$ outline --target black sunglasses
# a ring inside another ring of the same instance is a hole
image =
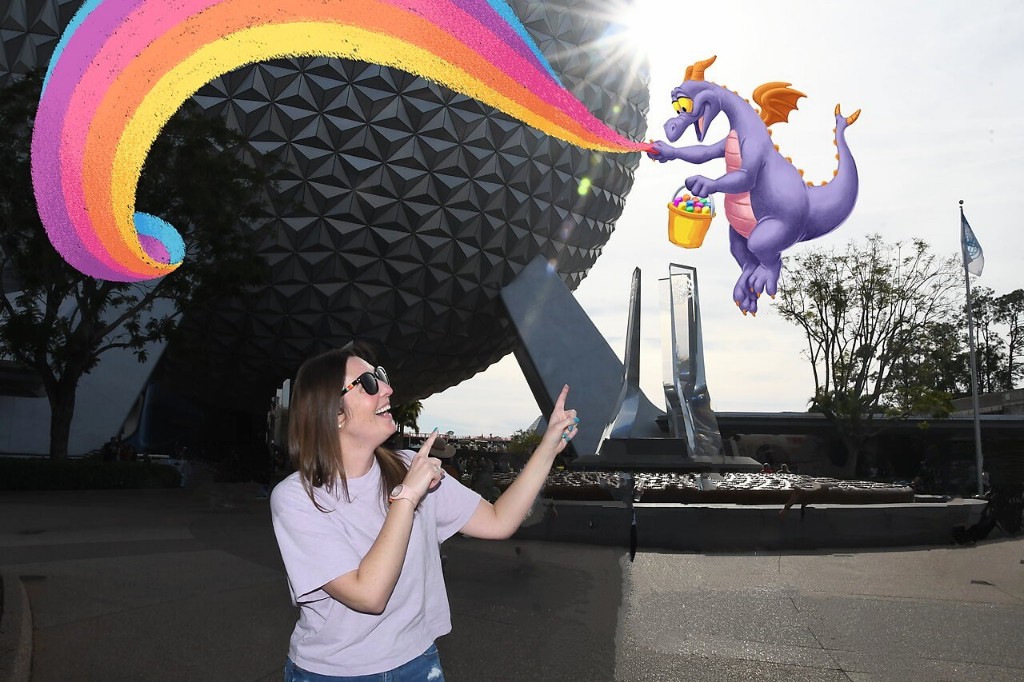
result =
[[[341,397],[353,389],[358,385],[362,385],[365,391],[369,395],[376,395],[379,391],[379,381],[391,385],[386,372],[382,367],[378,366],[371,372],[366,372],[357,377],[355,380],[343,388],[340,394]]]

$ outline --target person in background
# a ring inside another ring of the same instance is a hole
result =
[[[487,454],[479,455],[478,464],[471,481],[471,488],[481,496],[484,500],[496,500],[500,494],[500,491],[494,480],[494,464],[492,459]]]
[[[184,488],[187,487],[188,482],[191,472],[191,467],[186,446],[179,444],[175,446],[175,457],[177,461],[177,467],[180,477],[180,487]]]
[[[455,446],[443,438],[439,437],[434,439],[430,452],[430,456],[440,459],[443,472],[447,475],[452,476],[457,480],[461,480],[461,472],[454,458],[456,451]]]
[[[382,446],[397,428],[390,414],[392,389],[386,371],[370,362],[368,351],[349,346],[308,359],[297,372],[291,400],[288,446],[296,471],[275,487],[270,498],[273,526],[286,570],[291,597],[300,613],[291,637],[285,669],[285,682],[386,679],[443,681],[435,640],[451,630],[450,612],[437,545],[458,532],[474,538],[499,539],[510,537],[518,528],[543,485],[554,459],[578,432],[576,411],[565,407],[569,386],[562,388],[543,437],[521,473],[493,505],[443,471],[440,459],[429,455],[437,435],[436,429],[417,451],[392,451]]]

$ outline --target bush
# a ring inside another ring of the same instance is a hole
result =
[[[175,488],[181,486],[178,470],[168,466],[145,462],[106,462],[91,460],[53,462],[47,459],[26,459],[0,458],[0,490],[6,491],[23,490],[71,490],[161,488]]]

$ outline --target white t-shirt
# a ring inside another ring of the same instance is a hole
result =
[[[383,614],[371,615],[355,611],[329,596],[321,587],[333,579],[357,569],[381,530],[387,510],[380,489],[381,470],[375,459],[367,475],[347,480],[351,501],[347,501],[339,482],[333,496],[320,488],[314,490],[318,503],[329,512],[319,512],[303,488],[297,472],[276,485],[271,496],[272,522],[287,573],[292,600],[301,611],[290,641],[289,656],[296,665],[311,672],[335,676],[352,676],[384,672],[408,662],[425,651],[436,638],[451,631],[450,610],[442,574],[438,545],[466,525],[482,498],[449,475],[424,497],[415,513],[408,549],[399,579]],[[400,454],[408,461],[415,453],[403,450]]]

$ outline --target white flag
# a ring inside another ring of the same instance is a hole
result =
[[[979,276],[981,275],[984,267],[984,256],[983,251],[961,209],[961,238],[963,258],[966,269],[972,274]]]

